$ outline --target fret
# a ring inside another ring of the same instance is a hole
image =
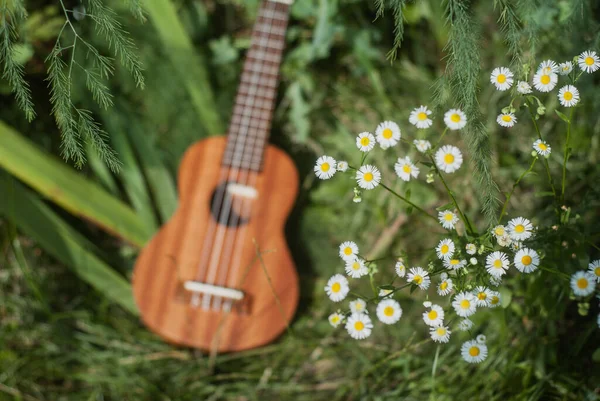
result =
[[[257,19],[262,18],[269,20],[283,21],[287,22],[289,17],[288,18],[288,13],[280,12],[275,12],[271,11],[274,9],[271,9],[269,14],[265,15],[260,13],[257,15]]]
[[[269,75],[270,75],[274,77],[278,77],[279,73],[279,69],[275,66],[269,65],[263,65],[256,63],[251,63],[243,70],[245,71],[258,72],[262,74]]]

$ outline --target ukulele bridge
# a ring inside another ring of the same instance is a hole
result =
[[[244,297],[244,293],[241,291],[235,289],[219,286],[203,283],[195,281],[185,281],[183,284],[184,289],[190,292],[209,295],[226,299],[230,299],[234,301],[241,301]]]

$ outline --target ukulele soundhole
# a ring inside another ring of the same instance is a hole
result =
[[[234,181],[226,181],[217,186],[214,190],[211,197],[211,214],[213,218],[217,223],[231,228],[240,227],[248,223],[249,219],[246,215],[248,215],[253,201],[257,195],[256,190],[253,188]]]

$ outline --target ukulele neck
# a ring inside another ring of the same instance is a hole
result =
[[[230,167],[258,171],[262,169],[263,158],[269,135],[277,91],[279,70],[285,42],[285,35],[288,23],[290,3],[294,0],[264,0],[261,6],[252,33],[251,45],[247,53],[241,78],[236,97],[234,109],[228,131],[227,145],[223,158],[222,164]]]

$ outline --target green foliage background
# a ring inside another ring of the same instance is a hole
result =
[[[355,153],[354,136],[385,119],[397,120],[404,129],[411,108],[429,103],[438,113],[455,104],[464,108],[472,122],[464,133],[447,138],[467,150],[469,173],[451,178],[468,213],[481,230],[497,215],[497,204],[529,162],[531,131],[526,125],[501,131],[494,120],[503,101],[486,79],[494,66],[507,65],[519,72],[524,63],[551,58],[562,62],[587,49],[600,50],[600,7],[587,0],[406,1],[402,0],[297,0],[293,7],[272,141],[287,150],[296,161],[302,177],[300,198],[288,225],[288,237],[302,280],[302,301],[290,334],[262,349],[211,358],[191,350],[168,346],[140,325],[127,283],[138,249],[174,211],[177,202],[174,179],[181,154],[195,140],[225,131],[259,1],[149,1],[144,4],[146,20],[138,11],[139,2],[95,1],[83,3],[92,16],[93,5],[110,7],[136,46],[131,51],[143,70],[144,90],[129,63],[113,62],[114,75],[101,73],[92,53],[78,52],[71,84],[59,75],[54,81],[71,87],[72,114],[86,109],[93,120],[79,145],[86,162],[63,148],[67,131],[57,129],[47,74],[53,59],[68,62],[70,54],[55,53],[56,41],[65,20],[61,2],[38,0],[26,3],[27,20],[15,0],[3,0],[3,22],[18,21],[13,48],[0,48],[1,67],[11,69],[0,82],[0,213],[3,217],[0,250],[0,400],[247,400],[281,399],[452,400],[598,400],[600,341],[594,319],[599,306],[592,303],[589,317],[580,317],[562,282],[540,276],[513,282],[504,308],[476,316],[488,337],[490,356],[482,366],[470,367],[460,361],[458,339],[438,351],[435,376],[431,371],[436,352],[419,320],[421,299],[406,295],[401,300],[406,315],[397,327],[376,330],[368,342],[355,342],[339,331],[332,331],[326,319],[333,307],[322,290],[326,278],[341,269],[336,248],[342,240],[353,239],[375,257],[405,250],[416,255],[432,246],[420,219],[386,193],[365,194],[363,204],[354,205],[350,183],[339,180],[322,184],[311,174],[315,158],[324,153],[351,158]],[[580,228],[592,243],[569,244],[581,265],[596,257],[598,209],[600,98],[597,73],[581,89],[583,101],[573,128],[568,195]],[[544,176],[529,175],[517,190],[508,215],[534,216],[539,224],[553,215],[543,207]],[[73,21],[74,29],[102,55],[115,55],[115,46],[88,16]],[[444,193],[427,184],[391,185],[419,204],[434,207],[446,202]],[[563,143],[563,122],[552,113],[558,101],[549,96],[548,115],[539,126],[551,143]],[[392,166],[397,155],[379,153],[374,160],[378,166]],[[22,78],[34,102],[29,105],[26,93],[10,90]],[[106,91],[89,91],[90,72],[98,81]],[[393,266],[379,265],[383,277],[393,277]],[[557,151],[551,158],[559,173],[561,155]],[[78,2],[65,2],[65,8],[82,10]],[[50,154],[67,156],[65,164]]]

